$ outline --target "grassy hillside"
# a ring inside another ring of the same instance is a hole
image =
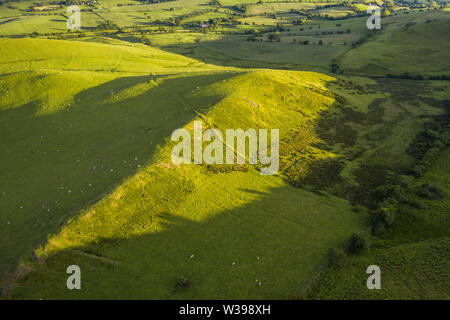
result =
[[[157,144],[170,134],[175,127],[182,126],[193,117],[194,111],[178,107],[177,97],[166,96],[168,91],[175,95],[180,89],[185,95],[197,87],[214,79],[229,78],[227,72],[217,75],[209,73],[207,77],[202,68],[196,69],[194,61],[144,47],[136,48],[126,45],[108,45],[47,40],[22,39],[18,40],[2,40],[1,112],[1,130],[3,155],[0,161],[6,170],[1,173],[2,241],[1,270],[10,269],[30,247],[44,240],[47,234],[57,230],[67,217],[75,214],[81,208],[98,200],[118,183],[144,165],[154,152]],[[180,65],[193,72],[189,80],[172,80],[155,90],[151,100],[145,93],[158,85],[157,73],[171,74],[180,71]],[[199,110],[217,101],[218,97],[191,97],[191,103]],[[108,60],[103,59],[108,55],[115,58]]]
[[[50,1],[0,1],[0,149],[0,290],[2,299],[293,299],[448,299],[449,218],[449,112],[450,92],[448,56],[448,11],[411,3],[407,10],[397,11],[398,5],[389,6],[392,15],[382,17],[382,30],[370,32],[366,27],[365,0],[361,3],[310,2],[221,0],[219,4],[203,0],[177,0],[151,4],[133,0],[98,1],[82,4],[82,30],[67,32],[65,6],[45,11],[33,7]],[[175,165],[171,160],[171,133],[180,127],[193,131],[194,121],[201,121],[205,129],[280,129],[280,168],[276,176],[260,175],[261,165]],[[373,263],[382,267],[382,291],[366,290],[366,268]],[[81,266],[82,290],[66,290],[67,266],[74,264]],[[356,233],[367,245],[354,254],[349,238]]]
[[[426,208],[416,208],[407,205],[403,205],[400,212],[399,220],[385,238],[378,240],[370,251],[357,256],[349,257],[336,269],[331,268],[324,272],[321,278],[309,289],[309,297],[313,299],[450,299],[448,272],[449,266],[449,199],[448,195],[450,191],[449,162],[450,150],[446,149],[441,154],[432,168],[421,178],[416,180],[410,189],[409,198],[425,203]],[[382,290],[367,290],[366,285],[367,275],[364,270],[373,263],[381,267],[381,274]],[[446,196],[439,200],[424,199],[416,194],[423,183],[430,183],[439,186],[445,190]]]
[[[448,12],[428,12],[423,14],[415,13],[408,15],[399,15],[382,18],[382,29],[371,38],[363,44],[345,54],[341,59],[341,66],[345,73],[353,73],[377,76],[389,74],[398,75],[407,72],[412,75],[439,75],[447,73],[450,68],[449,61],[449,41],[441,41],[449,37],[450,21]]]
[[[2,250],[8,253],[2,260],[2,267],[11,266],[45,238],[48,232],[57,232],[40,251],[27,258],[18,273],[32,270],[11,295],[18,298],[74,298],[65,288],[64,264],[76,260],[85,272],[85,289],[79,297],[178,298],[214,297],[219,298],[286,298],[304,286],[315,271],[325,261],[327,249],[334,243],[345,242],[352,231],[366,227],[366,216],[352,212],[347,201],[330,196],[321,196],[289,185],[278,177],[263,177],[252,167],[226,169],[224,174],[206,167],[191,166],[173,167],[168,156],[172,147],[166,140],[174,129],[185,126],[192,128],[192,120],[200,115],[209,126],[220,128],[280,128],[280,139],[286,139],[295,130],[318,116],[319,112],[331,106],[334,100],[324,85],[333,78],[318,74],[267,70],[246,72],[215,68],[156,50],[66,41],[69,50],[53,51],[58,41],[33,40],[8,40],[17,55],[39,41],[42,55],[49,48],[45,63],[34,51],[31,62],[19,62],[16,68],[28,66],[35,74],[44,66],[60,76],[56,77],[50,72],[41,84],[52,88],[60,84],[52,79],[70,79],[75,69],[98,74],[104,83],[85,83],[63,108],[53,108],[51,113],[40,114],[36,109],[43,99],[33,82],[33,76],[27,76],[13,82],[9,74],[5,76],[13,95],[30,91],[29,100],[23,99],[22,105],[11,105],[11,100],[6,100],[2,113],[4,149],[8,151],[4,161],[2,206],[7,214],[2,215]],[[106,61],[98,66],[88,64],[97,57],[88,50],[98,46],[113,57],[134,49],[131,56]],[[177,277],[188,276],[194,287],[182,293],[173,292]],[[193,66],[190,73],[157,76],[160,72],[174,73],[185,61]],[[135,59],[150,59],[138,74],[134,66]],[[109,65],[112,61],[120,71],[112,73]],[[122,291],[130,285],[138,286],[140,290]],[[116,268],[108,269],[109,261],[117,261]],[[77,50],[84,55],[72,59]],[[60,229],[68,217],[75,217]],[[154,75],[144,75],[146,69]],[[97,285],[100,276],[103,284]]]
[[[425,299],[449,299],[450,293],[448,288],[449,282],[448,278],[449,260],[449,237],[440,239],[424,241],[418,243],[401,245],[385,250],[379,250],[363,257],[351,257],[342,265],[338,271],[330,271],[322,275],[320,279],[311,289],[309,297],[313,299],[392,299],[398,300]],[[366,272],[367,267],[374,264],[381,268],[381,282],[382,290],[367,290],[366,281],[369,276]]]

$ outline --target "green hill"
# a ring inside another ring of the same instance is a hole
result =
[[[335,243],[344,243],[352,231],[364,229],[366,216],[352,212],[348,201],[327,195],[318,195],[306,190],[294,188],[278,177],[264,177],[253,167],[225,167],[219,173],[203,166],[172,166],[169,156],[173,144],[167,140],[173,129],[185,126],[191,129],[193,120],[199,117],[210,126],[220,128],[280,128],[280,138],[284,139],[333,104],[333,96],[324,85],[333,78],[315,73],[267,70],[251,71],[212,67],[151,48],[43,40],[7,40],[16,53],[3,59],[7,61],[22,51],[25,61],[12,64],[25,70],[20,80],[7,73],[3,77],[12,95],[24,98],[7,100],[2,105],[2,136],[9,136],[1,143],[7,153],[2,162],[6,193],[0,200],[5,213],[1,217],[3,250],[9,253],[2,260],[2,268],[13,266],[21,256],[26,258],[18,272],[33,271],[21,280],[12,294],[18,298],[76,298],[65,287],[65,264],[79,264],[83,271],[84,289],[77,297],[114,298],[199,298],[203,297],[226,298],[286,298],[303,287],[318,267],[325,262],[327,249]],[[39,107],[56,99],[43,94],[37,83],[61,93],[59,86],[72,88],[60,100],[69,99],[66,105],[55,104],[50,113]],[[192,282],[192,290],[174,292],[177,277],[187,276]],[[41,48],[26,61],[26,51],[38,42]],[[43,250],[31,256],[26,252],[43,243]],[[93,77],[77,79],[77,72],[92,73]],[[67,44],[67,50],[56,50],[55,46]],[[112,59],[99,60],[103,52]],[[184,63],[185,73],[176,73]],[[75,80],[76,87],[64,82]],[[89,61],[104,61],[99,66]],[[110,69],[113,62],[119,72]],[[324,151],[323,157],[334,156]],[[54,234],[44,243],[49,232]],[[133,285],[136,290],[124,290]],[[43,71],[45,80],[39,80]]]
[[[449,196],[449,110],[450,92],[448,56],[448,12],[442,10],[414,9],[383,16],[381,31],[367,31],[365,13],[356,13],[362,4],[308,3],[246,1],[226,0],[206,5],[203,0],[179,0],[152,4],[120,0],[82,4],[83,30],[66,33],[64,7],[43,13],[30,8],[32,1],[0,3],[0,167],[0,291],[4,299],[448,299]],[[171,159],[173,131],[182,127],[192,132],[196,120],[206,129],[280,129],[280,164],[277,176],[260,175],[261,165],[175,165]],[[366,267],[374,263],[382,268],[382,291],[369,291],[366,286]],[[81,267],[82,290],[68,290],[66,267],[74,264]],[[356,232],[366,245],[356,254],[348,242]],[[331,71],[331,75],[296,70]]]
[[[371,251],[345,259],[337,269],[329,268],[309,290],[309,298],[315,299],[449,299],[450,295],[448,274],[449,264],[449,212],[450,204],[448,196],[438,200],[426,199],[417,195],[417,190],[425,183],[437,185],[444,189],[446,194],[450,191],[449,160],[450,151],[448,148],[440,154],[432,168],[412,185],[408,198],[417,202],[423,202],[425,207],[417,208],[405,204],[401,206],[397,223],[384,239],[377,240]],[[368,276],[365,272],[366,268],[373,263],[381,267],[382,290],[367,290],[366,281]]]
[[[435,12],[424,14],[415,13],[408,15],[399,15],[388,17],[382,17],[382,28],[376,34],[361,45],[343,55],[340,59],[342,62],[341,67],[347,74],[363,74],[373,76],[384,76],[388,74],[400,75],[406,72],[412,75],[447,75],[450,68],[448,52],[450,51],[449,42],[443,40],[449,38],[450,21],[446,12]]]

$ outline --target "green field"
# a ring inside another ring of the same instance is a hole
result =
[[[450,112],[449,17],[443,3],[431,11],[431,3],[411,4],[407,10],[398,10],[404,3],[377,2],[391,9],[390,15],[382,17],[382,30],[372,31],[366,28],[365,2],[233,1],[178,0],[151,4],[138,1],[104,0],[81,5],[82,29],[67,32],[65,6],[46,11],[32,7],[49,5],[50,1],[1,1],[0,11],[0,166],[0,299],[450,299],[450,283],[447,275],[449,256],[449,116]],[[194,121],[203,122],[203,131],[210,128],[280,129],[280,166],[277,175],[263,176],[260,165],[175,165],[171,160],[171,133],[180,127],[193,131]],[[382,268],[382,290],[368,290],[366,268],[374,263]],[[77,264],[82,269],[82,290],[68,290],[66,267]],[[365,247],[353,253],[351,238],[356,233],[365,239]],[[330,248],[339,253],[334,259]]]

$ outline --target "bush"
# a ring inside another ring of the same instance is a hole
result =
[[[423,210],[427,209],[426,205],[421,202],[421,201],[416,200],[412,200],[408,202],[409,205],[415,208]]]
[[[358,213],[362,213],[366,211],[366,208],[364,206],[358,205],[356,205],[352,207],[352,211]]]
[[[444,190],[441,188],[435,185],[431,184],[423,184],[417,193],[417,194],[423,198],[434,200],[440,199],[444,197],[445,195]]]
[[[305,296],[301,293],[296,293],[292,295],[291,299],[294,300],[306,300]]]
[[[412,170],[412,174],[417,178],[422,177],[424,174],[426,170],[426,168],[422,165],[415,165]]]
[[[394,222],[396,209],[394,204],[392,204],[388,201],[385,201],[380,208],[374,211],[371,217],[372,233],[377,236],[382,236],[388,228],[392,226]]]
[[[328,255],[328,263],[330,267],[338,268],[341,266],[342,266],[344,260],[347,255],[346,254],[342,249],[335,249],[333,248],[329,250]]]
[[[191,287],[191,283],[189,282],[188,278],[184,277],[179,277],[177,280],[176,286],[179,288],[189,288]]]
[[[384,223],[380,222],[378,222],[373,225],[372,226],[372,232],[374,236],[383,237],[386,231],[386,227],[385,227]]]
[[[216,174],[219,173],[230,173],[235,171],[246,172],[248,171],[248,166],[245,164],[216,164],[212,165],[206,165],[207,170],[211,172]]]
[[[381,211],[381,217],[386,226],[387,227],[388,227],[392,226],[395,219],[395,212],[390,208],[382,208]]]
[[[354,233],[350,238],[348,250],[352,253],[357,253],[365,249],[368,249],[369,245],[368,239],[362,234],[358,234]]]

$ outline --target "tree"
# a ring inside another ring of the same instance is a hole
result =
[[[364,235],[353,233],[350,239],[349,246],[349,251],[352,253],[357,253],[364,249],[367,249],[369,246],[368,241]]]
[[[281,37],[279,33],[275,33],[273,34],[269,34],[268,39],[270,42],[277,41],[275,42],[279,42],[281,41]]]

